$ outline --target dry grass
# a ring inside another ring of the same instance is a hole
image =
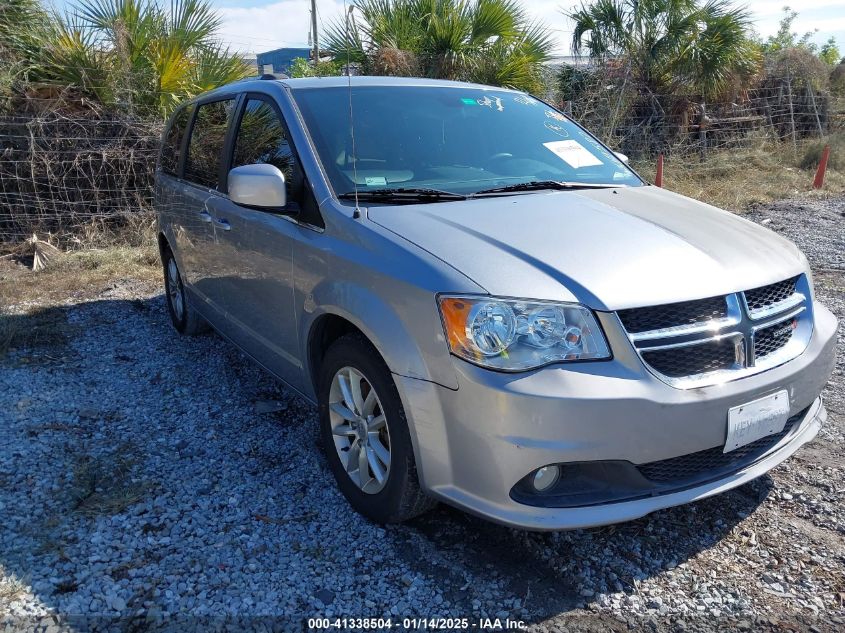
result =
[[[156,223],[154,211],[136,211],[105,219],[94,219],[78,228],[73,235],[65,236],[60,242],[74,250],[97,248],[109,248],[117,246],[128,247],[143,247],[156,243]]]
[[[79,236],[64,242],[65,246],[73,246],[74,250],[66,250],[51,259],[49,268],[38,272],[31,271],[32,257],[25,244],[6,245],[7,256],[0,258],[0,359],[11,348],[62,348],[66,342],[69,330],[64,311],[54,306],[94,300],[120,281],[129,282],[140,292],[155,293],[161,288],[161,271],[154,227],[148,216],[140,215],[122,222],[88,226]]]
[[[0,578],[0,604],[19,598],[27,592],[28,588],[25,582],[11,575],[3,574]]]
[[[664,184],[666,188],[724,209],[740,212],[756,204],[764,204],[780,199],[806,194],[814,196],[825,196],[845,192],[845,172],[828,170],[824,189],[820,191],[811,190],[815,171],[798,167],[807,149],[806,145],[799,145],[797,152],[788,144],[779,143],[752,149],[725,150],[711,153],[706,160],[700,161],[696,157],[676,158],[667,158],[664,165]],[[656,160],[635,163],[634,167],[647,179],[653,181],[656,168]]]
[[[136,281],[153,291],[161,286],[161,271],[157,247],[154,242],[143,246],[127,246],[123,245],[61,253],[49,269],[36,273],[29,269],[25,261],[0,260],[0,313],[12,306],[23,306],[27,309],[62,303],[86,301],[96,297],[120,279]],[[0,341],[4,338],[0,326]]]
[[[89,300],[96,296],[120,279],[135,281],[156,288],[160,286],[161,276],[154,215],[138,212],[107,220],[91,221],[72,236],[57,236],[38,234],[39,238],[61,247],[63,252],[52,261],[49,269],[36,273],[29,270],[32,260],[25,244],[0,244],[0,252],[5,250],[6,255],[0,258],[0,314],[7,312],[10,306],[29,308]],[[0,342],[5,337],[0,326]]]
[[[829,138],[810,144],[806,149],[800,164],[804,169],[815,169],[818,165],[822,157],[823,151],[826,146],[830,146],[830,153],[828,165],[828,170],[836,170],[841,172],[845,172],[845,132],[840,132],[829,137]]]

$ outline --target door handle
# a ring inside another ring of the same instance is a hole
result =
[[[214,219],[215,224],[223,230],[227,230],[225,231],[231,230],[231,226],[229,222],[225,219],[220,218],[222,219]]]
[[[209,223],[212,221],[212,216],[205,210],[199,212],[199,216],[201,220],[201,221]]]

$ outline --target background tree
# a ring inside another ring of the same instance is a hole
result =
[[[323,48],[344,65],[347,59],[361,66],[364,73],[416,76],[485,82],[536,92],[542,91],[542,63],[549,58],[552,47],[550,35],[542,25],[530,21],[516,0],[354,0],[356,12],[348,23],[344,20],[336,22],[328,28]]]
[[[767,57],[777,58],[778,54],[795,49],[799,49],[810,53],[816,56],[822,61],[832,66],[840,62],[841,56],[835,37],[830,37],[825,43],[820,46],[813,41],[813,37],[818,33],[817,29],[800,34],[793,30],[793,25],[799,14],[787,5],[783,10],[784,14],[781,19],[777,33],[759,42],[762,51]]]
[[[293,60],[289,69],[289,75],[293,78],[335,76],[339,76],[342,70],[340,62],[336,61],[320,61],[314,64],[309,63],[306,59],[299,57]]]
[[[760,62],[757,48],[747,35],[751,17],[746,8],[736,8],[724,0],[596,0],[566,14],[575,22],[572,47],[576,54],[588,53],[591,57],[600,59],[617,58],[629,66],[632,76],[639,84],[655,94],[673,94],[679,92],[690,92],[710,97],[718,96],[740,80],[753,76]]]
[[[220,85],[254,74],[244,61],[219,44],[215,36],[221,23],[208,0],[173,0],[165,10],[154,0],[83,0],[72,12],[64,16],[45,12],[35,0],[4,0],[0,13],[0,34],[8,55],[16,60],[18,79],[39,85],[75,90],[82,97],[139,114],[153,113],[165,117],[180,101]]]
[[[831,37],[821,47],[812,40],[818,30],[809,31],[800,34],[792,29],[798,13],[787,6],[784,10],[777,33],[758,43],[765,58],[765,70],[760,79],[762,86],[772,89],[783,90],[783,78],[788,78],[788,90],[804,91],[811,100],[824,104],[824,93],[829,90],[832,68],[840,59],[839,53],[835,38]],[[809,97],[809,90],[814,94]]]
[[[37,0],[1,0],[0,5],[0,62],[8,73],[10,65],[17,65],[16,72],[25,74],[32,70],[35,61],[39,56],[45,32],[50,21],[50,17]]]
[[[762,51],[766,54],[770,54],[794,48],[802,48],[814,53],[816,52],[818,47],[812,40],[818,30],[808,31],[800,35],[792,29],[794,22],[798,15],[796,11],[792,10],[788,5],[783,8],[783,15],[779,23],[778,31],[764,40],[760,43]]]
[[[819,58],[826,63],[832,66],[838,64],[842,59],[836,40],[832,35],[820,48],[819,53]]]

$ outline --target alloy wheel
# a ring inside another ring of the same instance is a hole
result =
[[[168,281],[168,288],[167,286],[169,300],[174,313],[177,319],[180,320],[184,317],[184,303],[181,278],[175,261],[171,255],[168,261],[167,269]]]
[[[391,449],[388,425],[379,397],[371,383],[358,369],[346,366],[337,371],[332,381],[329,397],[329,409],[330,421],[335,448],[347,475],[364,493],[375,494],[384,488],[389,476],[391,460]]]

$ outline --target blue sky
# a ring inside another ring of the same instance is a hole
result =
[[[285,46],[298,46],[307,45],[310,0],[212,0],[223,17],[222,39],[234,49],[247,53],[255,53]],[[845,0],[801,0],[790,5],[800,13],[793,29],[801,33],[818,29],[815,40],[821,42],[832,36],[837,39],[841,51],[845,56]],[[561,7],[568,8],[574,4],[573,0],[523,0],[523,4],[533,17],[543,21],[555,33],[558,53],[567,55],[571,36],[571,26],[560,12]],[[765,37],[776,32],[785,5],[790,3],[783,0],[752,0],[745,3],[753,13],[757,31]],[[343,13],[343,0],[317,0],[318,14],[321,23],[328,24]],[[61,8],[72,6],[75,0],[51,0],[55,7]]]

